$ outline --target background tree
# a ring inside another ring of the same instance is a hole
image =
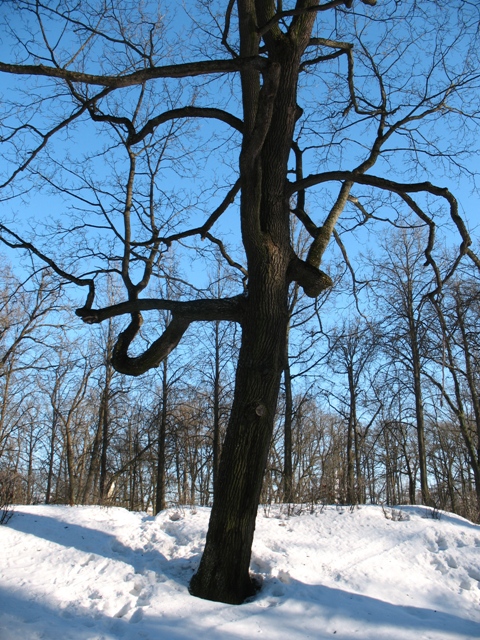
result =
[[[424,248],[426,240],[423,234],[399,229],[398,233],[390,233],[382,243],[383,255],[379,259],[372,258],[372,295],[377,297],[384,320],[384,349],[393,366],[401,365],[406,375],[400,377],[406,380],[414,403],[413,410],[417,440],[421,495],[424,504],[430,504],[428,481],[425,430],[424,386],[422,382],[422,377],[429,347],[427,338],[432,317],[432,308],[427,294],[432,290],[432,273],[425,270],[424,263]],[[380,279],[382,284],[378,286]]]
[[[343,484],[345,488],[345,501],[349,504],[363,503],[365,499],[365,493],[362,458],[364,457],[364,440],[372,421],[362,430],[360,416],[362,392],[365,388],[365,376],[368,365],[375,357],[375,352],[378,348],[377,339],[373,327],[364,322],[358,321],[345,322],[337,329],[332,330],[329,335],[330,341],[328,349],[328,363],[335,377],[339,376],[346,377],[346,392],[342,398],[338,398],[339,392],[336,388],[331,393],[337,397],[337,408],[346,424],[346,463]],[[368,402],[370,415],[377,416],[375,411]],[[338,379],[334,387],[339,387]],[[366,404],[364,398],[362,404]]]

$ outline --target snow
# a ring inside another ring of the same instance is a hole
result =
[[[240,607],[196,599],[188,594],[188,582],[200,560],[210,510],[202,508],[167,511],[154,517],[117,508],[50,506],[18,506],[7,526],[0,527],[0,640],[190,640],[200,638],[211,640],[232,640],[250,638],[298,640],[336,638],[343,640],[459,640],[480,638],[480,527],[454,515],[442,513],[440,519],[432,519],[430,510],[419,507],[404,507],[394,510],[369,505],[353,509],[329,506],[288,516],[285,507],[260,508],[250,568],[264,582],[260,593]]]

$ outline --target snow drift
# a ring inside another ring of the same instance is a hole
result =
[[[422,507],[405,507],[395,510],[368,505],[353,509],[330,506],[288,517],[284,507],[259,509],[251,567],[263,585],[258,595],[239,607],[200,600],[188,595],[188,584],[201,556],[210,510],[203,508],[167,511],[155,517],[118,508],[49,506],[19,506],[7,526],[0,527],[0,640],[138,640],[190,640],[200,638],[231,640],[254,637],[295,640],[337,638],[344,640],[459,640],[480,638],[480,527],[454,515],[442,513],[440,519],[431,518],[432,512]]]

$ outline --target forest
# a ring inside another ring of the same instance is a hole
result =
[[[363,258],[358,309],[347,307],[340,322],[334,316],[352,282],[346,269],[338,271],[335,292],[314,302],[291,291],[290,353],[284,372],[260,504],[425,504],[479,521],[480,485],[480,407],[477,388],[480,375],[480,285],[477,269],[462,265],[443,292],[441,305],[435,307],[425,295],[433,284],[424,263],[422,234],[396,229],[386,235],[380,250]],[[110,362],[114,322],[79,337],[65,301],[47,271],[20,282],[6,266],[2,271],[1,342],[2,356],[0,434],[2,497],[16,503],[107,504],[156,513],[167,505],[211,505],[216,464],[231,405],[238,336],[229,323],[204,324],[192,332],[182,350],[163,361],[160,368],[137,381],[115,372]],[[219,277],[211,285],[229,287]],[[421,468],[427,469],[424,486],[421,479]]]
[[[437,0],[287,0],[198,0],[185,3],[124,0],[5,0],[0,7],[0,151],[0,238],[5,256],[2,267],[0,460],[3,501],[115,505],[158,513],[169,503],[212,506],[203,557],[188,586],[192,596],[239,605],[257,590],[249,570],[258,506],[275,503],[302,504],[418,503],[480,519],[480,401],[478,397],[478,274],[480,267],[475,216],[479,171],[480,57],[480,8],[469,0],[456,0],[446,8]]]

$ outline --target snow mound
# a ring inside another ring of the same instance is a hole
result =
[[[190,640],[203,637],[213,640],[236,640],[254,636],[274,640],[325,639],[335,637],[344,640],[463,640],[480,638],[480,527],[452,514],[443,514],[436,520],[424,507],[403,507],[392,512],[372,505],[353,509],[332,506],[289,517],[285,509],[274,507],[259,511],[251,567],[264,586],[257,596],[239,607],[192,598],[187,587],[201,557],[210,510],[205,508],[170,510],[154,517],[117,508],[49,506],[18,506],[8,526],[0,527],[0,640]]]

